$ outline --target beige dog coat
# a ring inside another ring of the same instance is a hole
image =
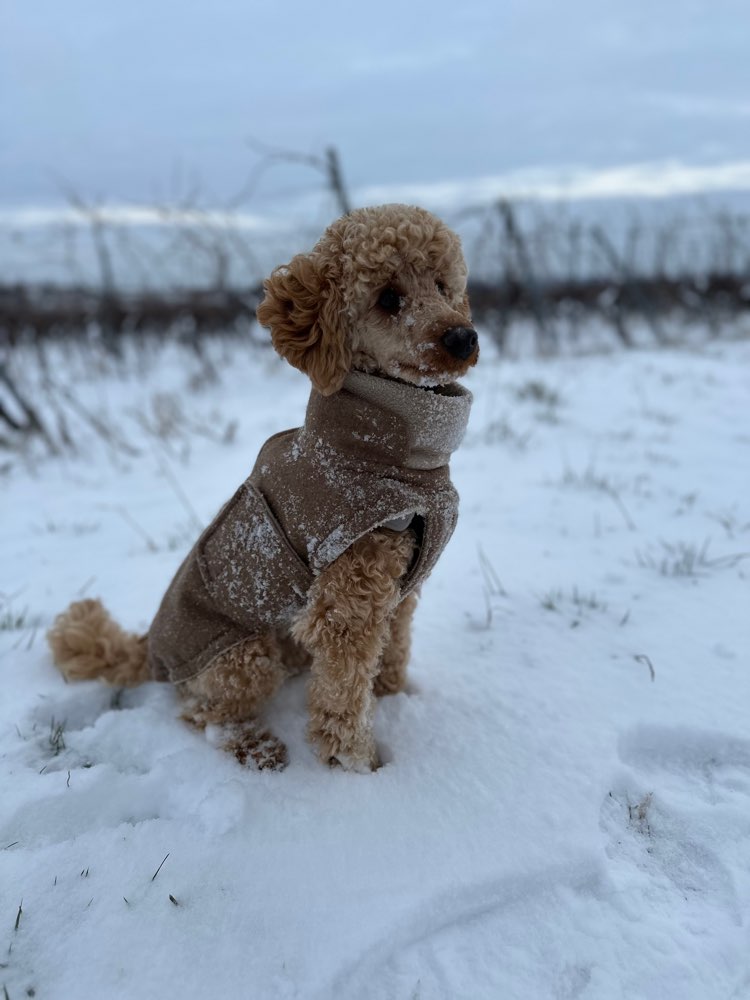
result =
[[[314,578],[366,532],[385,526],[400,530],[411,524],[418,536],[418,552],[402,583],[401,598],[419,586],[432,569],[455,528],[459,498],[449,478],[448,460],[464,436],[472,395],[457,384],[432,390],[354,371],[348,375],[341,390],[327,398],[312,390],[303,427],[273,435],[263,446],[252,473],[199,538],[171,582],[148,634],[149,661],[154,678],[182,682],[204,671],[218,655],[236,643],[270,629],[287,627],[303,606]]]

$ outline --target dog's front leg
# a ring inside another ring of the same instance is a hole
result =
[[[417,604],[417,596],[412,592],[397,607],[391,619],[388,639],[382,655],[374,685],[374,691],[377,696],[390,695],[406,690],[407,682],[407,669],[411,645],[411,630],[413,614]]]
[[[311,589],[308,604],[294,625],[293,634],[313,655],[309,696],[310,718],[308,735],[324,762],[360,772],[370,771],[378,766],[373,730],[374,695],[373,684],[390,630],[390,619],[398,601],[400,582],[412,558],[414,539],[410,532],[398,533],[387,530],[376,530],[356,542],[319,576]]]

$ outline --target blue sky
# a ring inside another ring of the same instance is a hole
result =
[[[86,197],[138,202],[178,198],[197,184],[204,202],[221,204],[239,189],[256,160],[247,138],[311,153],[332,142],[340,148],[348,181],[354,187],[472,179],[528,168],[575,165],[596,168],[667,159],[696,165],[750,160],[750,5],[744,0],[633,2],[444,2],[313,3],[288,0],[283,5],[217,0],[210,4],[157,0],[110,4],[95,0],[0,0],[0,201],[6,205],[55,202],[66,185]],[[316,185],[313,173],[288,166],[269,173],[256,197],[261,200]]]

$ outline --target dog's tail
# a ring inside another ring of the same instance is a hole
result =
[[[57,617],[47,636],[56,665],[68,680],[85,680],[99,678],[112,685],[129,687],[138,685],[150,679],[147,657],[147,637],[125,632],[110,616],[99,600],[87,599],[72,603],[68,609]]]

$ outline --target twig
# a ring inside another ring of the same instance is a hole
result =
[[[535,278],[531,260],[522,231],[517,222],[516,217],[512,204],[506,200],[501,200],[497,205],[504,227],[506,237],[510,246],[514,247],[521,280],[527,291],[530,308],[538,330],[539,344],[546,344],[550,339],[546,320],[544,303],[540,294],[539,285]]]
[[[25,427],[14,420],[10,426],[25,433],[33,432],[39,435],[45,442],[51,455],[59,455],[60,451],[40,417],[38,412],[23,396],[13,380],[4,364],[0,364],[0,381],[7,389],[23,413],[26,421]],[[2,414],[3,418],[8,420],[8,412],[3,409]]]

